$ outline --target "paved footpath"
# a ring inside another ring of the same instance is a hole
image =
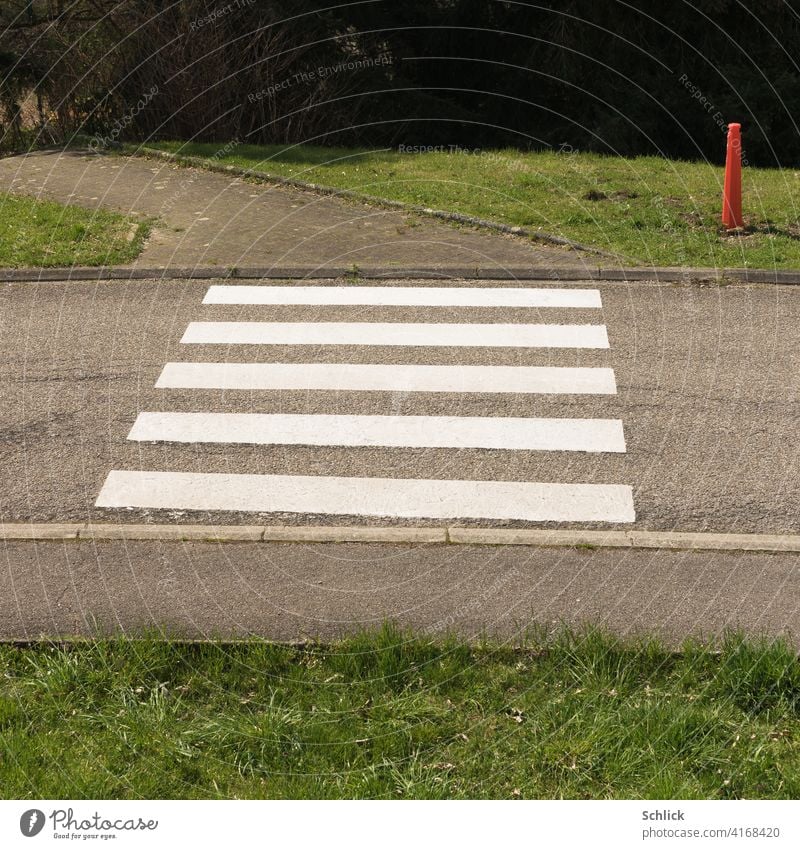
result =
[[[182,280],[4,284],[0,290],[2,520],[265,525],[373,525],[626,529],[784,534],[800,532],[797,395],[800,360],[800,288],[759,286],[707,288],[661,284],[401,280],[225,283]],[[670,640],[742,626],[755,631],[800,633],[798,555],[411,545],[315,545],[112,542],[5,543],[7,571],[0,578],[0,637],[129,629],[153,624],[191,635],[260,633],[275,637],[330,636],[389,617],[430,630],[492,631],[513,637],[536,621],[601,621],[625,633],[653,627]]]
[[[448,268],[497,268],[546,266],[578,269],[597,264],[595,255],[535,244],[520,238],[455,227],[431,219],[278,186],[258,184],[220,174],[146,159],[68,151],[0,158],[0,189],[93,208],[111,208],[131,215],[157,218],[150,240],[134,265],[145,268],[224,266],[269,268],[274,267],[347,268],[351,267],[422,268],[446,272]]]

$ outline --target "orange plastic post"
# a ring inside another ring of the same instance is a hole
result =
[[[728,127],[726,163],[723,198],[722,223],[727,230],[743,227],[742,204],[741,163],[741,124],[732,122]]]

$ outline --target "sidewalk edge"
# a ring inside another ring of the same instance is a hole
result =
[[[703,551],[800,552],[800,535],[738,534],[621,530],[572,530],[477,528],[449,526],[417,527],[343,526],[277,526],[66,523],[20,524],[0,524],[0,540],[7,542],[73,542],[138,541],[220,543],[246,542],[251,543],[372,543],[458,545],[604,548]]]
[[[745,284],[800,285],[800,271],[786,271],[759,269],[673,267],[567,268],[560,266],[505,267],[438,267],[399,268],[380,267],[298,266],[249,267],[199,266],[153,267],[117,266],[0,269],[0,283],[93,281],[150,279],[173,280],[247,279],[294,280],[347,278],[355,282],[359,280],[397,280],[406,279],[535,281],[548,282],[571,281],[666,283],[729,285]]]

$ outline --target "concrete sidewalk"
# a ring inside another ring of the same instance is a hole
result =
[[[102,155],[79,151],[41,152],[0,159],[0,190],[92,208],[109,208],[135,216],[156,217],[159,221],[136,265],[148,268],[229,266],[296,267],[324,268],[328,267],[377,266],[385,268],[426,268],[443,272],[463,268],[553,267],[576,271],[597,266],[597,256],[564,248],[537,245],[517,237],[455,227],[419,216],[284,187],[250,183],[244,179],[140,158]]]

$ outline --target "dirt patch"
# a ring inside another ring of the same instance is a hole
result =
[[[757,242],[764,237],[779,236],[796,241],[800,240],[800,223],[790,223],[784,227],[780,227],[771,222],[756,222],[751,218],[745,217],[744,227],[728,231],[721,227],[717,229],[722,239],[734,239],[745,245]]]
[[[689,225],[693,229],[703,229],[705,226],[702,216],[697,212],[679,212],[678,217]]]
[[[638,193],[628,190],[621,190],[608,194],[602,191],[592,189],[583,196],[584,200],[593,201],[614,200],[616,201],[632,199],[639,197]]]

